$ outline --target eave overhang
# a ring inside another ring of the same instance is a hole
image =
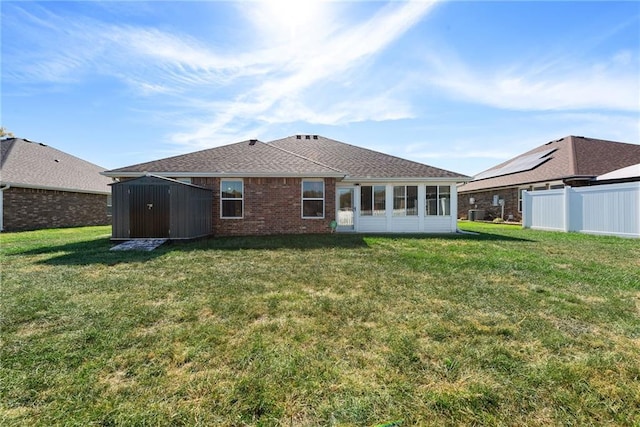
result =
[[[44,190],[55,191],[68,192],[90,194],[109,195],[112,193],[108,190],[102,191],[83,189],[70,188],[50,186],[37,185],[25,183],[11,182],[1,181],[0,186],[4,186],[7,185],[11,188],[20,188],[31,189]]]
[[[387,182],[394,183],[417,182],[446,182],[465,183],[469,181],[470,177],[459,176],[455,177],[357,177],[347,176],[341,181],[344,183],[378,183]]]

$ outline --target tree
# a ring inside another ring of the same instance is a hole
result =
[[[14,137],[14,134],[3,127],[0,127],[0,138],[6,138],[4,137],[10,138]]]

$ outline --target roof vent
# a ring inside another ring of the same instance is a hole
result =
[[[298,139],[301,139],[303,137],[300,135],[296,135],[297,140]]]
[[[249,141],[249,145],[252,146],[256,144],[258,140],[256,139],[250,139]]]
[[[317,140],[318,139],[318,135],[313,135],[313,139]]]
[[[54,162],[58,163],[61,161],[58,159],[54,159]]]
[[[312,137],[309,135],[305,135],[306,140],[307,139],[310,139]]]

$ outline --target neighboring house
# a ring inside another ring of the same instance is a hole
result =
[[[184,182],[196,187],[209,189],[213,194],[211,206],[211,233],[219,236],[314,233],[345,232],[456,232],[456,184],[469,180],[467,176],[314,135],[296,135],[266,143],[256,139],[103,172],[106,176],[117,178],[123,184],[125,180],[152,174],[152,185],[170,185],[159,180],[163,178]],[[144,190],[136,190],[136,194],[131,193],[114,196],[114,239],[157,236],[140,236],[139,230],[132,233],[131,226],[143,209],[154,212],[154,206],[166,206],[155,213],[145,213],[170,228],[170,196],[152,191],[146,196],[141,196]],[[150,231],[146,234],[160,234],[176,238],[170,229]],[[150,200],[136,200],[139,196]],[[181,234],[179,238],[191,237]]]
[[[501,217],[518,221],[522,220],[522,195],[525,190],[532,191],[564,188],[565,186],[578,187],[596,184],[596,177],[640,162],[640,145],[630,144],[576,136],[570,136],[545,144],[476,175],[472,181],[458,187],[458,217],[467,218],[470,214],[479,219],[490,219]]]
[[[103,168],[41,143],[33,142],[19,138],[8,138],[0,141],[1,155],[0,178],[0,230],[9,231],[30,230],[35,229],[109,224],[110,184],[111,179],[101,175]]]
[[[618,169],[596,177],[592,185],[608,184],[615,183],[633,182],[640,181],[640,163]]]

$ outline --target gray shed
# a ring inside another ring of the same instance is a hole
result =
[[[125,240],[139,238],[193,239],[213,234],[212,213],[213,192],[205,188],[163,177],[148,174],[141,177],[112,184],[112,240]]]

